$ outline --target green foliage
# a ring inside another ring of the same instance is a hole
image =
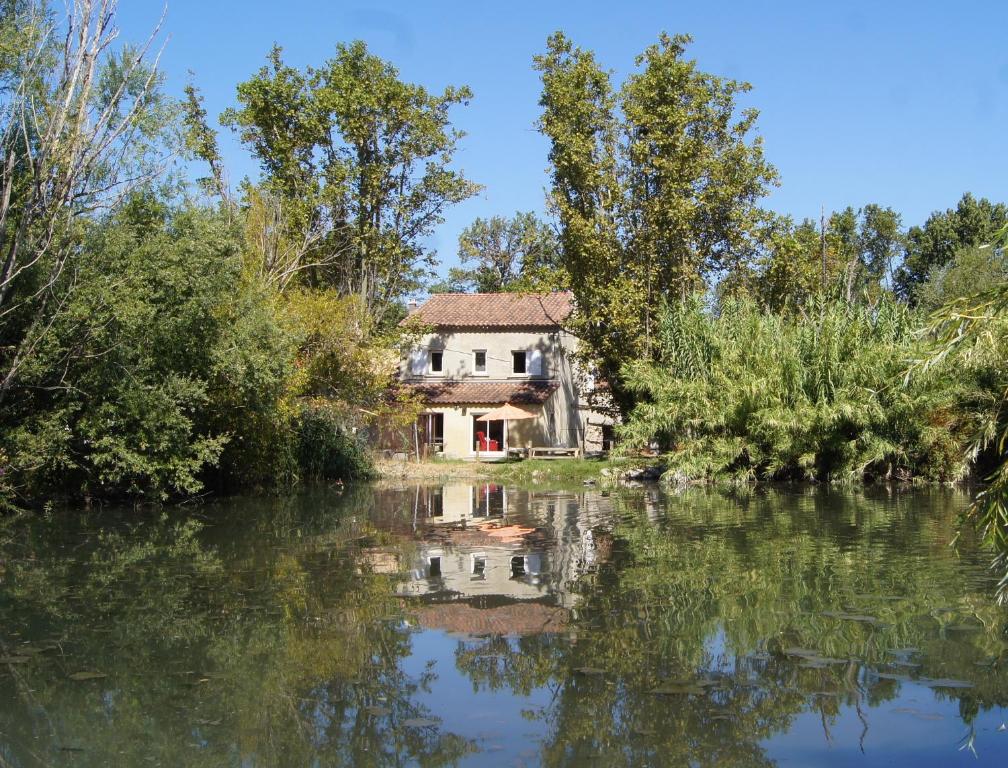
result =
[[[189,85],[181,106],[160,94],[161,77],[142,62],[144,48],[115,47],[114,12],[86,27],[98,10],[88,3],[72,6],[67,20],[92,30],[73,46],[44,46],[40,29],[52,20],[31,2],[12,2],[0,7],[0,90],[73,112],[67,140],[54,132],[51,147],[23,134],[12,110],[0,136],[23,162],[6,163],[0,181],[11,197],[0,231],[6,257],[0,274],[0,504],[40,505],[45,494],[153,499],[295,482],[296,478],[365,475],[366,461],[351,434],[369,421],[410,411],[382,397],[395,371],[400,301],[422,281],[433,257],[427,241],[446,207],[478,189],[449,166],[460,134],[450,126],[448,111],[471,96],[465,87],[436,94],[399,80],[397,71],[358,43],[338,47],[336,56],[321,69],[294,70],[274,50],[269,67],[238,88],[241,107],[224,115],[264,166],[262,184],[244,183],[240,199],[232,200],[219,147],[197,89]],[[158,177],[152,162],[181,140],[189,156],[209,163],[210,177],[196,181],[204,193],[220,198],[221,205],[178,201],[171,176]],[[148,187],[117,202],[113,195],[138,178],[155,178]],[[30,201],[40,190],[69,196],[66,206],[53,196],[51,212]],[[84,86],[59,80],[78,61],[88,75]]]
[[[478,218],[460,234],[458,254],[461,264],[476,263],[472,268],[451,268],[447,282],[432,288],[432,292],[540,292],[566,289],[568,280],[560,264],[559,244],[553,230],[530,212],[520,212],[510,219],[498,216],[487,219]]]
[[[284,230],[300,249],[297,258],[307,285],[336,287],[342,295],[358,295],[375,318],[383,321],[402,296],[420,288],[435,259],[426,242],[447,207],[474,195],[480,188],[449,167],[461,133],[450,126],[448,110],[472,97],[467,87],[448,87],[440,94],[429,93],[424,87],[403,82],[393,66],[369,52],[363,41],[338,45],[336,56],[319,68],[296,69],[283,62],[279,46],[271,50],[267,66],[238,86],[239,108],[226,110],[221,121],[234,129],[262,166],[264,191],[275,198]]]
[[[774,312],[799,310],[811,304],[814,299],[832,296],[849,302],[860,301],[874,302],[892,284],[892,264],[903,241],[900,216],[892,209],[870,204],[858,210],[851,207],[831,214],[825,222],[825,233],[812,219],[806,219],[796,226],[789,216],[774,216],[761,231],[757,247],[751,257],[735,265],[716,287],[720,297],[748,297]]]
[[[14,473],[24,491],[61,490],[80,495],[160,497],[199,492],[207,469],[216,466],[229,440],[256,441],[243,424],[273,407],[281,390],[289,358],[284,337],[254,291],[241,283],[241,262],[234,232],[212,214],[192,207],[172,211],[154,196],[135,196],[116,217],[92,226],[82,246],[88,255],[79,271],[65,278],[74,284],[61,311],[53,316],[51,328],[6,404],[2,423]],[[234,461],[243,461],[241,448],[230,453]]]
[[[335,291],[309,290],[292,290],[279,297],[285,324],[298,345],[297,372],[290,384],[293,394],[327,398],[339,403],[346,412],[379,408],[397,370],[398,356],[394,350],[398,332],[382,334],[375,327],[375,320],[357,296],[341,297]]]
[[[303,406],[297,420],[298,452],[298,462],[303,478],[314,480],[339,480],[344,481],[365,479],[373,474],[370,457],[361,437],[350,431],[339,411],[327,405],[313,402]]]
[[[821,237],[818,225],[809,218],[796,225],[789,216],[774,216],[766,225],[760,235],[758,248],[753,257],[736,265],[717,286],[717,294],[723,298],[733,297],[737,298],[748,297],[772,311],[798,310],[824,291]],[[835,284],[839,272],[834,254],[828,251],[827,280]]]
[[[763,158],[761,139],[753,136],[757,112],[738,108],[736,101],[750,86],[705,73],[684,56],[690,37],[665,35],[636,59],[637,70],[614,92],[609,73],[600,68],[592,53],[577,48],[559,31],[547,40],[547,51],[534,60],[542,79],[540,130],[549,138],[553,182],[549,200],[559,219],[563,260],[578,302],[574,325],[620,407],[631,403],[620,378],[623,363],[648,355],[660,296],[671,295],[684,299],[755,248],[755,237],[768,217],[757,204],[776,181],[776,172]]]
[[[923,226],[911,227],[908,233],[904,259],[896,274],[895,285],[900,295],[910,301],[916,300],[919,286],[925,282],[933,271],[947,265],[961,249],[979,246],[989,243],[999,229],[1008,223],[1008,206],[1001,203],[993,203],[984,198],[977,200],[969,193],[965,193],[955,208],[932,213]]]
[[[926,281],[916,288],[916,301],[922,309],[933,312],[958,299],[977,296],[1008,280],[1008,254],[1004,250],[988,247],[970,247],[958,251],[949,263],[931,268]]]
[[[658,360],[628,365],[625,376],[640,400],[623,431],[632,446],[658,442],[669,454],[671,469],[691,477],[732,476],[744,479],[798,479],[833,481],[885,478],[957,479],[964,474],[967,464],[961,453],[969,430],[968,417],[954,408],[966,396],[970,375],[964,371],[955,379],[935,373],[906,388],[900,386],[907,363],[922,352],[916,315],[904,306],[885,298],[873,309],[839,301],[817,302],[800,315],[774,315],[746,301],[729,301],[714,314],[697,301],[666,307],[660,327]]]
[[[950,364],[960,369],[966,366],[981,366],[989,372],[992,396],[975,406],[976,422],[967,454],[970,459],[986,448],[993,454],[994,469],[988,478],[989,485],[978,494],[969,512],[981,530],[985,541],[992,545],[997,553],[994,566],[1004,574],[1000,587],[999,597],[1003,603],[1008,602],[1008,363],[1008,283],[1003,280],[980,293],[961,296],[942,306],[932,317],[931,331],[936,342],[930,355],[916,371],[923,376],[937,366]],[[987,249],[996,251],[991,260],[1002,260],[1008,247],[1008,223],[995,234]]]

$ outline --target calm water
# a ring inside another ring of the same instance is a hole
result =
[[[568,491],[451,485],[306,493],[295,498],[247,500],[168,513],[91,513],[0,524],[0,766],[678,765],[741,766],[1005,765],[1008,760],[1008,612],[995,606],[987,556],[967,541],[948,546],[965,498],[949,492],[901,495],[779,491],[732,497],[704,491],[669,497],[655,491]]]

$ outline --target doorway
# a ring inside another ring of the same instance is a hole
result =
[[[504,420],[478,421],[480,414],[475,414],[472,420],[472,451],[477,452],[501,452],[506,450],[506,433]]]
[[[444,413],[427,413],[419,415],[417,425],[418,437],[422,453],[426,457],[444,452]]]

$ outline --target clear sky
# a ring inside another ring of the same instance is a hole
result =
[[[580,47],[591,48],[619,81],[633,68],[633,58],[664,31],[689,33],[695,38],[690,53],[706,71],[752,83],[746,103],[761,110],[758,125],[768,159],[778,168],[783,184],[769,197],[768,206],[799,218],[819,215],[820,204],[828,210],[873,202],[897,208],[906,225],[922,223],[930,211],[952,206],[965,191],[999,200],[1008,200],[1008,154],[1005,150],[1008,107],[1008,0],[885,2],[660,2],[653,0],[610,2],[478,2],[344,2],[340,0],[169,0],[164,30],[168,39],[162,62],[170,91],[179,94],[191,70],[212,117],[234,102],[235,85],[258,69],[274,41],[282,45],[292,65],[322,64],[341,40],[365,39],[371,50],[395,64],[403,78],[439,91],[446,85],[469,84],[476,98],[453,114],[455,124],[466,132],[455,163],[486,190],[477,198],[449,210],[433,241],[445,263],[454,263],[458,232],[476,217],[543,209],[547,174],[546,141],[534,130],[540,84],[530,62],[552,30],[563,29]],[[160,16],[161,0],[120,0],[119,22],[125,39],[142,38]],[[257,167],[223,130],[222,147],[234,181]]]

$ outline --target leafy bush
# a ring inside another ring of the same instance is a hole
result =
[[[212,211],[192,208],[171,209],[153,195],[137,195],[115,217],[92,224],[83,240],[81,266],[53,289],[63,301],[33,359],[10,392],[0,420],[0,440],[10,459],[12,483],[29,505],[38,494],[61,493],[74,496],[163,498],[200,492],[220,465],[244,467],[261,435],[251,427],[272,417],[283,389],[292,352],[268,307],[241,278],[240,244],[228,222]]]
[[[967,397],[979,397],[977,379],[964,370],[953,380],[936,369],[903,385],[907,364],[922,355],[918,316],[904,305],[884,299],[873,308],[821,300],[799,315],[771,314],[744,300],[727,302],[715,313],[697,300],[664,308],[661,319],[656,363],[639,362],[625,368],[626,381],[639,400],[622,432],[631,447],[656,442],[666,451],[673,468],[692,477],[731,476],[742,479],[799,479],[823,481],[921,477],[943,481],[962,477],[968,465],[962,450],[969,431],[966,417],[956,406]]]
[[[322,404],[310,403],[303,406],[298,419],[296,428],[298,451],[298,462],[302,478],[313,480],[343,480],[364,479],[372,475],[373,469],[370,456],[362,440],[348,428],[337,410]]]

